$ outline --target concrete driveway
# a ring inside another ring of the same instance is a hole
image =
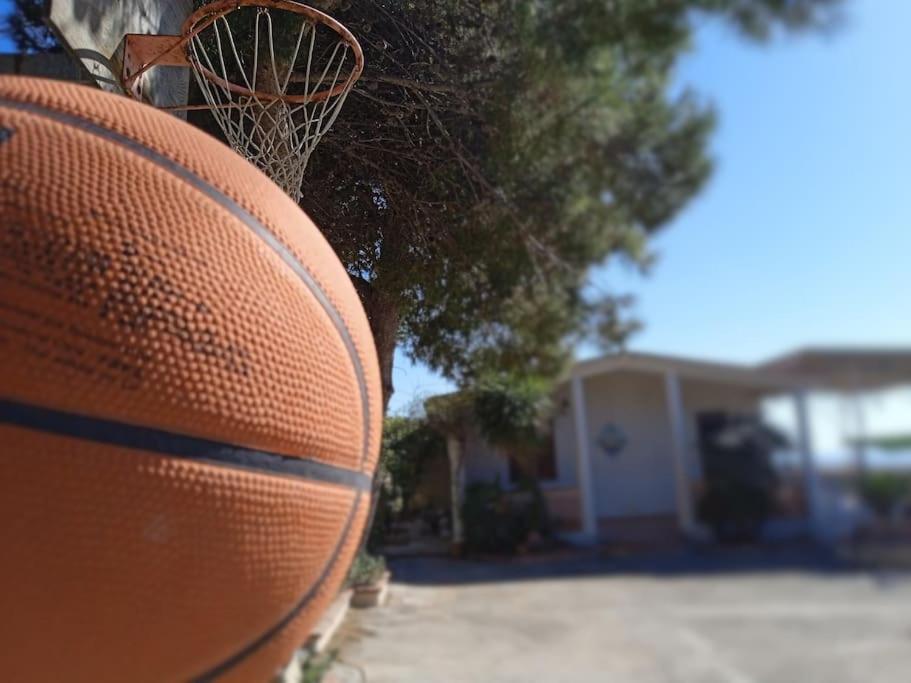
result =
[[[340,680],[376,683],[424,683],[565,681],[658,682],[906,683],[911,680],[911,575],[883,575],[845,569],[812,551],[793,550],[687,554],[635,560],[587,556],[527,564],[470,563],[435,559],[404,560],[392,565],[396,581],[386,608],[351,612],[340,638],[340,663],[335,669]]]

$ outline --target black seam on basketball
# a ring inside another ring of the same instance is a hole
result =
[[[312,458],[300,458],[162,430],[0,399],[0,423],[7,424],[44,433],[73,438],[107,445],[118,446],[217,466],[334,484],[362,491],[370,490],[371,478],[361,472],[334,466]]]
[[[62,112],[33,103],[0,97],[0,106],[34,113],[54,121],[80,129],[104,139],[118,143],[179,176],[221,205],[247,225],[268,244],[274,248],[278,254],[300,277],[320,302],[341,334],[354,366],[361,394],[364,425],[361,466],[367,462],[370,432],[369,405],[364,371],[346,325],[313,278],[285,247],[279,243],[266,227],[239,205],[177,162],[144,146],[139,142],[79,116]],[[291,610],[276,624],[235,654],[192,681],[210,681],[225,673],[252,654],[288,625],[309,603],[333,569],[348,537],[363,494],[358,490],[339,540],[319,577]]]
[[[200,675],[190,680],[194,683],[206,683],[213,680],[226,673],[268,642],[292,622],[304,609],[315,596],[321,586],[333,570],[350,532],[357,511],[363,496],[362,492],[358,491],[340,536],[340,540],[329,561],[325,566],[319,577],[313,582],[308,590],[284,617],[255,640],[238,652],[211,669]]]
[[[29,112],[84,131],[120,145],[169,171],[184,180],[221,206],[244,224],[270,247],[303,282],[324,309],[341,337],[355,370],[361,398],[364,436],[362,445],[361,466],[365,465],[369,453],[370,431],[370,419],[369,400],[364,370],[349,330],[342,317],[318,283],[307,269],[274,234],[253,215],[220,190],[175,160],[146,146],[134,139],[77,115],[49,108],[39,104],[0,97],[0,105],[12,109]]]

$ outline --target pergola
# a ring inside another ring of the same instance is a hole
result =
[[[869,445],[879,446],[880,440],[868,436],[862,400],[865,395],[897,387],[911,385],[911,349],[895,348],[819,348],[802,349],[764,362],[756,369],[789,376],[801,382],[811,390],[831,392],[842,396],[852,410],[856,424],[856,432],[851,442],[855,452],[855,459],[858,471],[863,472],[866,468],[866,450]]]

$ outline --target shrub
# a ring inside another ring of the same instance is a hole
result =
[[[546,380],[531,376],[516,377],[489,377],[482,380],[474,391],[474,418],[482,435],[487,441],[495,446],[503,446],[521,450],[523,446],[535,446],[541,437],[541,426],[552,410],[550,395],[552,384]]]
[[[368,585],[376,582],[382,577],[386,570],[386,562],[384,556],[375,556],[370,554],[365,551],[361,551],[355,558],[348,575],[346,584],[351,587],[355,586]]]
[[[330,670],[338,655],[337,650],[330,653],[312,656],[307,658],[303,663],[301,669],[301,683],[319,683],[324,680],[325,676]]]
[[[381,459],[389,480],[388,493],[388,503],[399,507],[390,511],[394,513],[408,513],[413,496],[421,477],[424,462],[429,458],[445,453],[445,440],[440,433],[430,427],[424,420],[400,417],[388,417],[384,424]]]
[[[744,482],[730,481],[716,481],[709,485],[698,506],[698,517],[711,527],[716,538],[723,543],[734,543],[754,541],[758,538],[763,524],[771,512],[771,496],[764,488]]]
[[[749,542],[757,539],[765,522],[772,512],[775,489],[779,482],[771,463],[772,450],[785,444],[783,437],[751,416],[736,416],[718,413],[704,416],[700,423],[700,447],[704,468],[706,489],[697,507],[698,518],[711,527],[717,539],[725,543]]]
[[[531,533],[535,532],[546,538],[550,533],[550,523],[545,500],[537,484],[530,480],[524,483],[517,494],[506,493],[497,480],[493,482],[473,483],[467,487],[463,505],[463,517],[465,529],[465,548],[468,553],[515,553],[528,539]]]
[[[445,439],[427,424],[425,420],[394,416],[387,417],[384,423],[380,462],[376,476],[381,483],[377,494],[378,498],[367,541],[367,547],[370,552],[377,552],[381,547],[393,523],[414,513],[413,502],[415,492],[420,482],[425,462],[429,459],[445,454]]]
[[[878,515],[883,517],[890,516],[896,505],[902,501],[911,497],[911,474],[905,474],[889,472],[868,473],[860,479],[858,486],[861,497],[874,511]]]

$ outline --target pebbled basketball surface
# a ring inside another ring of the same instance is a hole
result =
[[[0,76],[0,519],[0,582],[0,678],[13,681],[266,681],[287,661],[337,591],[357,547],[369,506],[369,485],[378,454],[381,419],[379,374],[368,323],[343,266],[306,215],[266,177],[216,140],[167,114],[94,89],[34,79]]]

